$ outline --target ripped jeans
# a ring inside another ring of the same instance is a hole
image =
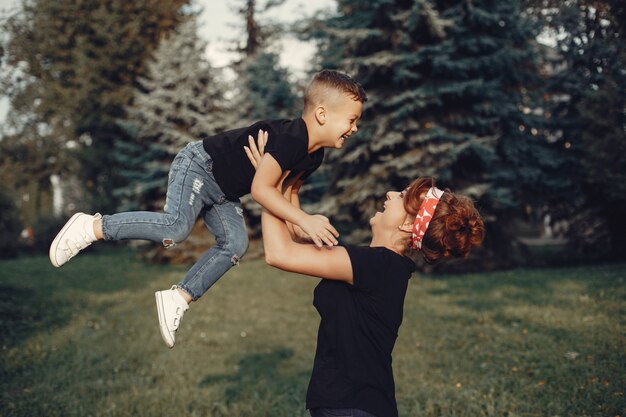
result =
[[[243,256],[248,247],[248,239],[241,203],[227,200],[212,174],[212,158],[205,152],[201,140],[189,144],[178,153],[171,165],[168,178],[168,186],[164,213],[147,212],[143,211],[119,213],[102,217],[102,229],[105,240],[143,239],[161,243],[168,248],[184,240],[191,232],[197,218],[201,215],[207,228],[215,235],[217,244],[204,253],[186,274],[178,286],[189,294],[194,301],[200,297]]]

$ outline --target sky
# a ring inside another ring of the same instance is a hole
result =
[[[243,39],[243,29],[241,17],[236,15],[234,4],[241,4],[245,0],[212,2],[209,0],[197,1],[197,4],[204,7],[204,11],[200,17],[200,35],[209,42],[207,55],[212,65],[220,67],[229,63],[235,57],[225,50],[228,40]],[[333,11],[336,4],[334,0],[286,0],[282,6],[275,7],[257,17],[261,23],[276,22],[290,23],[313,14],[317,11]],[[282,50],[281,59],[281,65],[288,67],[299,76],[307,69],[308,62],[315,50],[313,45],[299,41],[293,37],[283,37],[280,42]],[[265,4],[266,0],[260,0],[256,3]]]
[[[224,67],[235,58],[234,54],[227,51],[228,47],[234,39],[241,39],[244,35],[240,17],[236,14],[235,7],[244,3],[244,0],[217,1],[213,0],[195,0],[195,4],[203,9],[200,19],[200,36],[208,42],[207,51],[207,57],[212,65],[218,67]],[[286,0],[284,4],[258,16],[261,23],[274,21],[286,23],[290,23],[319,11],[333,11],[336,5],[335,0]],[[311,44],[299,41],[292,37],[283,37],[280,42],[281,54],[280,64],[289,68],[296,78],[302,78],[310,60],[315,51],[315,47]],[[19,0],[0,0],[0,16],[4,16],[8,12],[16,10]],[[0,123],[4,122],[8,108],[8,100],[0,95]],[[264,5],[268,0],[257,0],[257,4]]]

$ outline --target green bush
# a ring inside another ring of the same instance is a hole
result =
[[[32,245],[33,250],[38,253],[47,253],[51,243],[55,236],[60,231],[67,219],[53,216],[46,216],[38,219],[33,226],[33,231],[34,239]]]
[[[0,258],[7,258],[16,256],[18,252],[18,241],[22,226],[17,208],[14,203],[14,199],[11,193],[4,189],[0,189]]]

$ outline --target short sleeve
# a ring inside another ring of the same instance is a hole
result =
[[[300,178],[301,180],[305,180],[310,177],[310,175],[314,173],[321,165],[324,157],[324,148],[321,148],[312,154],[309,163],[305,166],[303,170],[303,174]]]
[[[302,159],[307,156],[307,142],[302,138],[295,137],[290,135],[281,135],[279,134],[274,137],[271,143],[266,149],[266,153],[271,154],[274,159],[278,162],[283,172],[289,169]]]
[[[384,255],[378,248],[351,246],[345,246],[351,262],[353,273],[353,284],[354,288],[363,290],[376,291],[379,289],[383,282],[382,278],[386,262]]]

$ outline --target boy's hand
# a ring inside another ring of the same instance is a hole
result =
[[[339,234],[333,226],[329,223],[328,219],[323,216],[307,215],[300,223],[298,226],[310,237],[316,246],[321,247],[325,244],[329,246],[334,246],[338,244],[337,238]]]
[[[307,215],[298,225],[294,224],[294,233],[297,233],[298,237],[312,241],[316,246],[321,247],[325,245],[332,246],[339,244],[336,238],[339,234],[326,217],[321,215]],[[259,130],[256,144],[252,136],[248,137],[249,147],[244,146],[244,150],[256,170],[263,156],[269,133]],[[289,171],[285,171],[281,177],[277,186],[280,190],[283,182],[289,174]],[[291,191],[297,193],[301,183],[296,177],[295,190]]]
[[[293,225],[293,230],[295,235],[298,240],[311,243],[313,241],[311,237],[303,231],[303,229],[297,225]],[[317,217],[326,222],[330,224],[330,222],[328,218],[320,214],[315,214],[314,217]]]

